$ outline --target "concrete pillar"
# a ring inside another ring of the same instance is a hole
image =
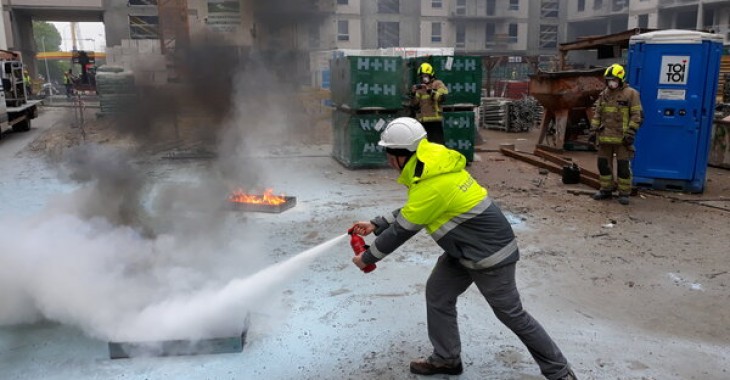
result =
[[[105,0],[104,5],[104,10],[103,19],[105,28],[106,44],[109,47],[121,45],[121,39],[130,39],[129,30],[129,23],[128,19],[129,13],[129,8],[126,1]]]
[[[7,47],[11,50],[20,52],[24,63],[29,72],[32,76],[36,76],[35,63],[35,55],[37,50],[35,44],[31,16],[26,12],[10,10],[12,23],[11,26],[13,37],[12,43]]]
[[[5,25],[9,25],[9,17],[8,12],[0,10],[0,49],[7,50],[8,46],[7,36],[8,32]]]
[[[698,5],[697,9],[696,22],[696,30],[702,30],[704,27],[704,5],[701,1]]]

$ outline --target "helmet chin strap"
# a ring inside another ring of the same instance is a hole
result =
[[[404,169],[406,164],[407,164],[411,157],[415,155],[416,153],[415,151],[411,151],[408,155],[402,156],[400,156],[404,158],[402,162],[404,163],[401,166],[401,161],[399,157],[398,161],[398,165],[401,171]]]
[[[403,160],[400,158],[404,156],[400,156],[398,157],[397,158],[397,163],[400,170],[401,171],[404,169],[405,165],[407,162],[409,157],[407,157]]]

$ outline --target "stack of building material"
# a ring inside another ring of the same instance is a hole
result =
[[[310,52],[310,63],[311,81],[310,86],[315,88],[330,89],[330,60],[348,56],[372,56],[409,58],[436,55],[453,55],[454,48],[443,47],[439,48],[431,47],[390,47],[392,48],[370,49],[343,49],[316,51]]]
[[[508,131],[513,132],[526,132],[538,125],[541,119],[543,108],[534,97],[524,96],[519,100],[513,100],[509,106],[509,116]]]
[[[708,165],[723,168],[730,169],[730,116],[722,118],[715,118],[714,123],[713,134],[709,151]]]
[[[160,86],[168,83],[168,74],[166,57],[162,54],[159,40],[122,40],[122,45],[107,48],[106,52],[107,56],[107,64],[112,66],[121,67],[128,71],[134,73],[135,81],[138,85],[149,86]]]
[[[510,132],[526,132],[537,126],[541,119],[543,110],[542,106],[533,97],[525,96],[521,99],[515,100],[504,98],[485,98],[482,100],[481,113],[481,126],[485,128]]]
[[[100,107],[100,112],[102,115],[128,111],[136,98],[135,81],[134,75],[129,71],[119,71],[110,67],[103,70],[98,71],[96,75],[97,91],[99,95]]]
[[[382,147],[378,146],[381,131],[389,121],[403,115],[404,85],[404,70],[403,59],[399,57],[361,56],[343,56],[331,60],[331,89],[332,99],[335,109],[332,116],[333,134],[333,157],[348,168],[380,167],[388,164]]]
[[[504,98],[486,97],[482,99],[480,110],[481,127],[488,129],[507,131],[509,128],[509,117],[510,113],[509,111],[511,100]]]
[[[119,73],[124,71],[123,67],[107,65],[104,65],[97,68],[97,73],[103,73],[101,72],[107,73],[111,72],[112,73]]]

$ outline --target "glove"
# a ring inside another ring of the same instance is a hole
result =
[[[429,89],[431,88],[427,89],[427,93],[428,95],[432,95],[434,91],[432,90],[434,89]]]
[[[630,134],[625,134],[623,137],[622,141],[623,145],[628,146],[632,146],[635,140],[635,136]]]

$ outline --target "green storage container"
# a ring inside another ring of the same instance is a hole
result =
[[[339,107],[355,110],[369,109],[374,110],[397,110],[401,108],[405,96],[403,84],[404,72],[404,65],[402,57],[354,56],[345,56],[330,60],[332,101]]]
[[[412,85],[420,82],[417,76],[417,70],[421,63],[426,62],[430,63],[436,72],[436,77],[446,85],[450,92],[442,106],[467,105],[472,105],[477,106],[481,103],[482,72],[481,57],[477,56],[430,56],[424,57],[412,58],[407,62],[409,83],[408,88]]]
[[[388,122],[402,115],[398,112],[358,113],[335,109],[333,113],[333,147],[332,156],[346,167],[351,168],[358,168],[381,167],[387,166],[387,162],[384,148],[377,144],[380,139],[380,131],[375,128],[379,121],[383,120],[383,129]]]
[[[449,111],[444,113],[444,131],[445,145],[451,149],[457,150],[465,156],[468,162],[472,162],[474,155],[474,142],[476,130],[475,115],[474,111]]]

